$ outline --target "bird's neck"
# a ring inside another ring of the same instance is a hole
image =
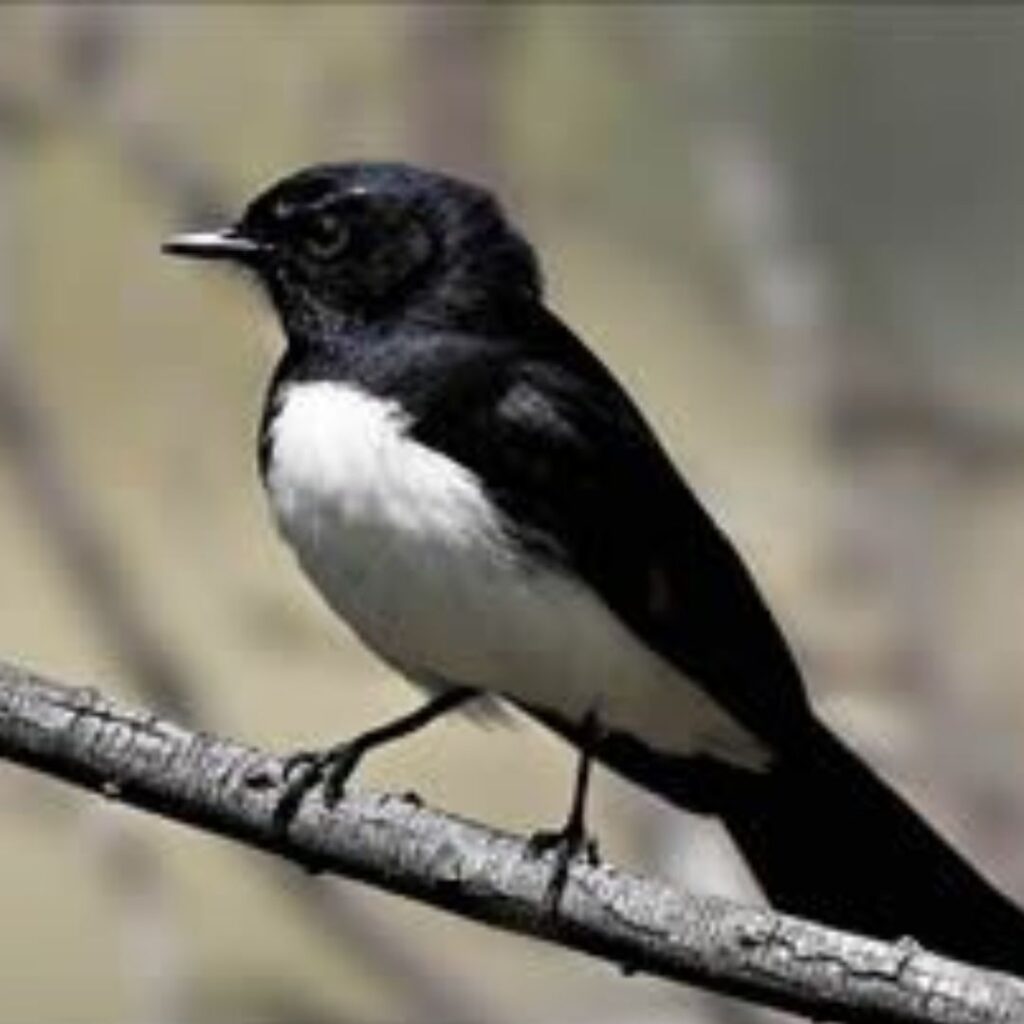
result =
[[[262,473],[266,474],[272,423],[291,390],[329,382],[353,388],[364,395],[399,405],[411,423],[416,422],[436,403],[438,392],[451,383],[452,377],[447,371],[479,359],[481,344],[477,337],[435,331],[406,323],[401,326],[350,326],[343,329],[333,323],[330,331],[310,337],[290,330],[287,345],[275,369],[266,394],[259,436],[259,460]]]
[[[274,303],[289,349],[301,353],[330,350],[343,354],[352,347],[378,346],[382,340],[398,336],[407,337],[411,334],[474,334],[481,337],[504,336],[526,317],[532,301],[517,294],[460,287],[450,289],[438,289],[412,298],[397,308],[340,311],[326,306],[313,295],[289,296],[287,301]]]

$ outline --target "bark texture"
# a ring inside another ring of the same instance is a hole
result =
[[[189,730],[156,715],[125,708],[92,689],[68,687],[18,667],[0,664],[0,756],[130,804],[287,858],[310,871],[335,873],[415,898],[472,919],[601,957],[630,973],[640,971],[747,998],[762,1005],[803,1012],[818,1020],[956,1024],[1024,1021],[1024,982],[936,957],[908,942],[890,944],[845,934],[759,908],[743,907],[722,899],[694,896],[602,864],[574,863],[557,918],[546,910],[545,895],[553,863],[530,854],[526,840],[426,808],[411,798],[354,792],[330,811],[314,789],[285,833],[275,828],[273,814],[283,783],[280,758],[227,739]]]

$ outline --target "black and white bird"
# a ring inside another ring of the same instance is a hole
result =
[[[360,163],[314,166],[286,178],[255,198],[236,225],[216,232],[178,236],[164,246],[175,255],[232,260],[254,271],[275,306],[288,343],[269,388],[260,434],[260,468],[277,524],[314,586],[369,647],[430,696],[417,712],[325,753],[311,765],[336,793],[362,753],[471,700],[509,701],[577,745],[583,753],[564,848],[579,848],[590,756],[682,808],[719,815],[775,906],[842,927],[888,938],[909,935],[940,952],[1024,973],[1024,917],[818,721],[810,707],[797,665],[739,556],[687,487],[635,405],[595,355],[545,306],[536,256],[487,191],[447,176],[400,164]]]

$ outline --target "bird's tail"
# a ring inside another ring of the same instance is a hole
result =
[[[885,939],[910,936],[929,950],[1024,977],[1024,913],[990,884],[822,724],[813,721],[795,756],[787,755],[763,776],[701,762],[680,762],[657,755],[630,740],[612,736],[598,755],[613,768],[685,809],[715,813],[721,817],[771,903],[778,909],[840,928]]]
[[[909,935],[928,948],[961,959],[1024,976],[1024,913],[991,885],[825,727],[817,725],[808,744],[796,759],[784,760],[763,778],[735,791],[722,819],[772,903],[781,909],[845,929],[885,938]]]

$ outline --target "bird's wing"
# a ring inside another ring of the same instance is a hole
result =
[[[582,579],[639,638],[701,687],[749,729],[773,746],[803,728],[809,718],[801,678],[783,637],[737,553],[682,480],[638,411],[605,367],[556,321],[548,329],[564,332],[555,345],[532,345],[478,392],[462,394],[456,417],[447,403],[443,429],[445,450],[474,471],[529,550]],[[426,416],[418,429],[424,440],[441,427]]]

